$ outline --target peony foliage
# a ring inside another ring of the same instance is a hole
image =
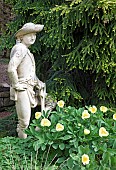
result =
[[[59,107],[57,104],[56,111],[52,111],[51,113],[47,112],[43,112],[39,119],[34,119],[29,128],[25,131],[28,135],[30,140],[30,145],[35,149],[33,150],[38,151],[40,156],[49,150],[48,162],[51,162],[60,168],[61,165],[63,165],[62,170],[67,170],[71,168],[71,170],[78,170],[76,169],[85,170],[83,169],[90,170],[105,170],[110,168],[112,169],[116,167],[116,121],[112,116],[115,115],[115,111],[102,105],[102,107],[106,109],[107,108],[106,112],[100,110],[100,107],[96,107],[96,112],[92,113],[90,109],[91,106],[87,106],[77,109],[74,107],[64,105],[64,107]],[[46,119],[50,122],[50,126],[41,126],[41,120]],[[83,119],[83,114],[89,114],[89,118],[88,116]]]

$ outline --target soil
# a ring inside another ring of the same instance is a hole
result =
[[[0,112],[0,119],[4,118],[13,114],[11,112],[3,111],[5,112]]]

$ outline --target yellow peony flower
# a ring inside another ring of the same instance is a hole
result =
[[[104,112],[103,113],[107,112],[108,108],[104,106],[101,106],[100,109],[100,111]]]
[[[113,116],[113,119],[116,120],[116,112]]]
[[[83,154],[82,157],[82,162],[84,165],[89,164],[89,160],[90,162],[89,157],[87,154]]]
[[[42,112],[36,112],[35,114],[35,118],[38,119],[40,118],[42,114],[40,113]]]
[[[91,113],[95,113],[97,110],[96,106],[91,106],[93,107],[89,107],[89,110]]]
[[[63,108],[65,103],[63,102],[65,101],[61,100],[57,102],[57,105],[62,108]]]
[[[99,136],[101,137],[106,136],[110,135],[109,134],[104,127],[101,127],[99,130]]]
[[[43,118],[41,121],[41,126],[48,126],[48,128],[51,124],[51,123],[47,118]]]
[[[58,123],[57,123],[56,127],[56,131],[63,131],[64,130],[64,126],[62,124]]]
[[[90,113],[89,115],[88,110],[84,110],[82,113],[82,119],[86,119],[90,117]]]
[[[84,129],[84,134],[86,135],[90,134],[90,130],[86,129]]]

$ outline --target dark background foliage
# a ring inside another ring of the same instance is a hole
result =
[[[97,105],[101,104],[108,105],[115,107],[116,93],[116,2],[113,0],[95,0],[97,1],[89,0],[43,0],[26,0],[6,0],[6,3],[11,3],[12,7],[12,11],[15,15],[14,20],[7,25],[7,29],[2,37],[0,38],[1,42],[1,50],[5,49],[3,48],[11,49],[14,43],[15,43],[14,34],[24,24],[27,22],[32,22],[37,23],[44,24],[44,30],[37,35],[37,39],[35,44],[31,47],[31,51],[34,53],[36,62],[37,70],[37,74],[39,78],[47,84],[47,90],[51,95],[59,100],[62,99],[71,105],[79,106],[92,104]]]

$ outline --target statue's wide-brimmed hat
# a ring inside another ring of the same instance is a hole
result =
[[[16,32],[15,35],[16,38],[30,33],[34,33],[42,31],[42,30],[44,26],[45,25],[36,24],[29,22],[31,23],[27,23],[23,25],[23,27]]]

